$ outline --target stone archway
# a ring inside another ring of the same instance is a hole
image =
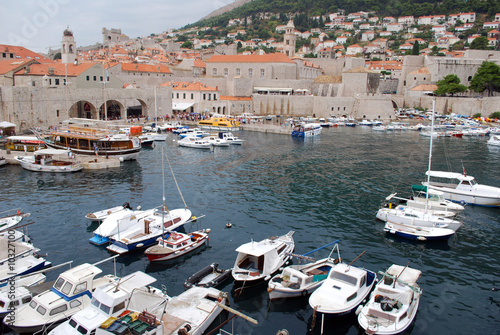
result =
[[[392,100],[391,100],[393,107],[395,110],[398,110],[398,105],[396,101]]]
[[[70,108],[69,111],[69,118],[78,118],[97,119],[97,109],[93,104],[88,101],[82,100],[75,102]]]
[[[115,100],[109,100],[107,101],[106,102],[106,113],[104,113],[104,104],[101,105],[99,109],[99,118],[100,120],[104,120],[107,115],[107,120],[118,120],[122,118],[123,113],[125,110],[124,106],[119,102]]]
[[[126,110],[127,114],[126,117],[129,118],[147,117],[150,116],[149,113],[147,104],[144,100],[140,99],[138,99],[133,101],[134,104],[127,106]],[[138,102],[140,104],[135,104]],[[154,115],[151,116],[154,117]],[[154,114],[154,109],[153,112]]]

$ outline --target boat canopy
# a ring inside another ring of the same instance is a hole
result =
[[[265,241],[260,241],[262,242],[250,242],[242,245],[236,249],[236,252],[250,255],[258,257],[266,254],[270,252],[270,251],[277,250],[275,246]]]
[[[414,286],[421,275],[421,271],[412,268],[400,266],[401,265],[392,264],[386,273],[395,277],[399,277],[397,279],[410,285]]]
[[[458,173],[449,172],[437,171],[428,171],[425,173],[431,177],[441,178],[452,179],[457,179],[461,181],[473,181],[475,177],[470,176],[466,176],[462,174]]]
[[[41,149],[34,152],[34,155],[67,155],[69,151],[69,150],[54,149],[50,148],[45,148],[47,149]]]

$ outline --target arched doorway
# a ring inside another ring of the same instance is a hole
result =
[[[104,104],[101,105],[99,109],[99,119],[101,120],[105,120],[106,115],[107,116],[107,120],[117,120],[121,119],[122,115],[122,111],[124,111],[124,108],[122,104],[115,100],[108,100],[110,101],[106,101],[106,113],[104,113]]]
[[[398,110],[398,106],[396,102],[393,100],[391,100],[393,107],[395,110]]]
[[[97,110],[95,106],[91,103],[87,101],[82,100],[75,103],[70,107],[69,112],[69,117],[72,118],[79,118],[96,119],[97,117]]]
[[[149,116],[147,105],[143,100],[139,99],[137,99],[138,104],[131,105],[127,107],[127,115],[126,113],[127,118],[134,118],[145,117]],[[154,117],[154,116],[155,115],[151,116]]]

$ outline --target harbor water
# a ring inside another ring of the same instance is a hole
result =
[[[74,266],[87,262],[94,263],[111,256],[105,247],[97,247],[87,242],[95,228],[83,217],[88,213],[128,203],[133,207],[151,208],[162,205],[163,183],[167,207],[172,209],[185,207],[182,198],[194,215],[204,217],[183,227],[186,232],[202,228],[211,228],[209,246],[177,259],[151,265],[141,251],[99,265],[104,274],[126,275],[138,270],[146,271],[157,279],[155,286],[165,285],[172,297],[182,292],[184,279],[214,261],[224,268],[232,267],[236,256],[235,249],[242,244],[295,230],[295,253],[302,254],[339,238],[342,260],[349,263],[366,249],[366,253],[352,265],[382,272],[392,264],[406,265],[423,271],[419,282],[423,293],[416,319],[408,334],[500,334],[500,291],[492,290],[500,286],[500,247],[498,240],[500,229],[500,209],[468,206],[460,216],[464,224],[450,241],[433,243],[407,241],[388,236],[383,231],[383,223],[375,219],[375,214],[385,197],[394,192],[409,196],[412,184],[424,182],[428,164],[429,138],[420,136],[418,132],[375,133],[368,127],[324,129],[320,136],[309,139],[295,139],[285,135],[241,131],[237,135],[245,140],[244,144],[212,151],[178,147],[170,136],[167,142],[157,142],[155,149],[142,149],[138,161],[126,161],[117,168],[57,175],[27,171],[18,166],[11,165],[0,168],[1,181],[0,209],[21,208],[32,215],[22,223],[34,222],[26,228],[34,244],[54,265],[72,260]],[[220,289],[229,293],[232,307],[257,320],[258,326],[237,318],[232,326],[236,334],[275,334],[284,328],[291,334],[318,334],[323,326],[324,334],[362,334],[355,316],[326,321],[322,326],[320,319],[315,320],[307,299],[269,302],[266,285],[236,292],[229,280]],[[500,148],[488,148],[485,138],[440,138],[434,140],[432,169],[457,172],[465,171],[480,183],[500,187]],[[165,160],[165,180],[162,182],[162,145],[181,192],[180,196],[169,166]],[[316,258],[327,257],[328,249],[311,254]],[[54,280],[59,273],[55,271],[48,273],[48,280]],[[231,322],[223,328],[231,330]]]

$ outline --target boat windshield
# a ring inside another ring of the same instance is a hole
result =
[[[355,277],[352,277],[343,273],[332,271],[330,277],[332,279],[334,279],[345,283],[352,286],[356,286],[357,280]]]

